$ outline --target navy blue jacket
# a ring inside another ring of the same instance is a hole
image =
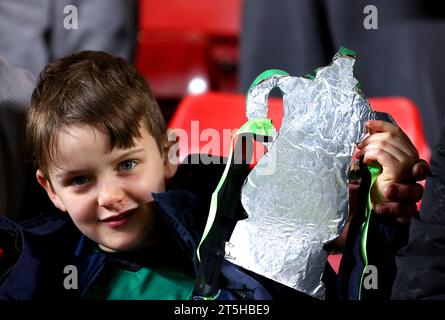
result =
[[[137,263],[129,260],[125,254],[118,256],[100,251],[91,251],[91,241],[80,233],[66,214],[57,213],[47,217],[34,219],[25,223],[19,224],[0,216],[0,225],[5,256],[15,253],[8,265],[13,267],[2,270],[0,290],[0,299],[48,299],[81,298],[91,284],[101,273],[107,264],[118,262],[130,268],[138,268]],[[196,272],[198,266],[195,253],[199,234],[188,230],[193,230],[196,204],[196,196],[188,191],[172,190],[167,192],[154,195],[155,202],[159,205],[161,214],[173,238],[177,241],[185,256],[191,258],[192,268]],[[269,290],[260,281],[246,271],[226,261],[221,270],[221,278],[224,285],[218,299],[273,299],[272,295],[280,291],[290,299],[289,292],[294,296],[305,296],[295,291],[275,283],[276,288]],[[68,290],[64,288],[63,281],[66,276],[63,269],[68,265],[76,265],[78,272],[78,290]],[[4,265],[8,264],[3,260]]]
[[[0,299],[79,299],[109,264],[118,262],[121,266],[131,269],[136,269],[142,266],[137,257],[123,253],[117,255],[91,249],[93,243],[78,231],[68,215],[59,212],[46,216],[35,218],[19,224],[0,216],[0,247],[5,252],[0,261]],[[155,202],[159,207],[164,227],[174,240],[183,256],[183,270],[195,278],[198,267],[196,249],[206,221],[211,193],[217,183],[224,166],[220,166],[215,170],[215,166],[186,166],[182,165],[168,191],[154,195]],[[309,296],[246,270],[225,260],[221,268],[219,299],[278,299],[282,300],[311,299]],[[356,299],[363,267],[358,246],[360,239],[360,221],[351,224],[338,278],[328,264],[323,278],[326,288],[326,299]],[[391,284],[395,273],[394,252],[399,246],[397,240],[405,233],[374,219],[370,225],[368,238],[374,239],[368,249],[370,262],[375,261],[379,270],[383,272],[382,282],[376,292],[369,296],[389,297],[390,291],[382,291]],[[63,285],[66,275],[63,269],[68,265],[76,265],[78,272],[78,290],[67,290]],[[205,181],[196,182],[197,176],[204,177]],[[190,185],[190,178],[196,183]]]

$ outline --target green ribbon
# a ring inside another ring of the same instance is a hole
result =
[[[371,175],[371,180],[369,188],[368,195],[367,204],[365,214],[365,220],[362,225],[361,244],[361,250],[362,258],[364,263],[364,267],[362,273],[360,283],[359,300],[361,300],[362,287],[366,268],[368,265],[368,260],[366,246],[367,248],[367,239],[369,226],[371,215],[372,210],[371,193],[372,188],[381,172],[381,168],[378,164],[374,165],[375,164],[369,164],[368,169]]]
[[[210,231],[215,220],[217,210],[218,202],[218,195],[227,177],[229,170],[234,158],[234,142],[236,137],[242,134],[249,133],[256,135],[260,135],[264,136],[273,137],[275,133],[275,129],[273,125],[271,120],[266,118],[260,118],[247,121],[233,136],[231,140],[231,145],[227,163],[226,164],[223,174],[215,190],[212,195],[208,218],[206,224],[203,235],[197,248],[197,256],[199,261],[201,262],[200,251],[201,246],[207,237]]]

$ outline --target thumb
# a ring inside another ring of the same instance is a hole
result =
[[[431,170],[428,163],[424,160],[420,158],[414,165],[412,169],[412,175],[415,181],[420,181],[425,180],[427,176],[431,176],[432,174]]]

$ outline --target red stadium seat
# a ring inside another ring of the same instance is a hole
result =
[[[209,93],[195,96],[187,96],[182,100],[169,124],[169,128],[182,128],[182,134],[179,144],[180,160],[184,159],[188,154],[209,152],[213,155],[229,156],[231,133],[246,122],[245,109],[245,96],[240,94],[216,93]],[[429,161],[431,156],[431,150],[425,138],[419,112],[413,102],[403,97],[388,97],[384,98],[369,98],[370,103],[373,109],[391,114],[401,128],[409,137],[418,150],[421,158]],[[269,98],[269,116],[278,130],[281,123],[283,112],[281,98]],[[329,262],[338,273],[341,255],[329,255]],[[216,142],[211,149],[209,145],[212,141]]]
[[[203,0],[139,0],[139,26],[138,47],[136,55],[136,65],[139,70],[147,79],[156,97],[162,99],[178,99],[197,90],[217,90],[232,91],[236,90],[236,68],[238,61],[238,43],[240,28],[242,0],[213,1]],[[199,79],[201,86],[196,89],[190,87],[191,81]]]
[[[187,94],[189,85],[193,79],[200,79],[209,85],[210,81],[210,68],[207,56],[208,44],[205,38],[199,34],[168,32],[170,31],[156,32],[141,32],[139,38],[139,43],[137,55],[136,66],[146,79],[157,99],[178,99]]]
[[[207,129],[213,129],[220,133],[220,148],[213,149],[215,155],[227,156],[230,149],[226,144],[230,142],[223,134],[225,129],[228,132],[238,128],[247,121],[245,114],[245,96],[240,94],[220,93],[211,92],[205,94],[193,96],[187,96],[182,100],[169,124],[169,128],[181,128],[189,134],[197,134],[197,140],[192,143],[183,140],[180,145],[181,159],[192,153],[198,153],[209,144],[209,139],[199,139],[199,135]],[[373,109],[377,111],[383,111],[391,114],[401,128],[409,137],[418,150],[421,158],[429,161],[431,156],[431,150],[425,138],[419,112],[413,102],[406,98],[402,97],[388,97],[386,98],[370,98],[369,100]],[[281,124],[283,112],[281,98],[269,98],[269,117],[273,122],[277,130]]]
[[[240,16],[242,0],[211,1],[205,0],[139,0],[140,26],[143,30],[160,29],[175,29],[179,31],[188,30],[193,30],[209,34],[213,34],[223,36],[237,36],[240,29]]]

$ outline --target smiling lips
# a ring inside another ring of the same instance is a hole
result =
[[[108,226],[112,228],[117,228],[127,224],[135,212],[136,208],[128,210],[127,210],[116,215],[100,220],[100,222],[104,223]]]

